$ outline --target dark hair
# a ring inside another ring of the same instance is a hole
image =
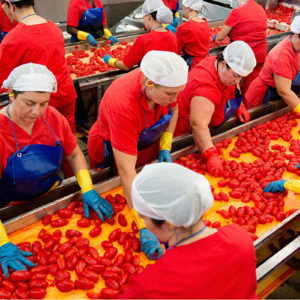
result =
[[[10,3],[14,4],[17,8],[30,7],[34,7],[34,0],[21,0],[23,1],[13,2]],[[7,0],[6,3],[7,4],[8,4]]]
[[[14,97],[16,97],[20,94],[23,94],[25,92],[21,91],[17,91],[13,90]]]
[[[157,16],[157,11],[153,11],[155,12],[150,13],[151,16],[156,22],[157,18],[156,20]]]
[[[156,226],[159,227],[166,221],[162,220],[158,220],[150,218],[151,222]]]
[[[229,69],[230,69],[229,65],[227,63],[224,58],[223,53],[219,53],[217,56],[217,63],[219,63],[225,61],[226,63],[226,68]]]

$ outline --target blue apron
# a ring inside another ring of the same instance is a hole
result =
[[[228,119],[234,115],[240,106],[242,102],[242,96],[237,88],[235,88],[235,98],[233,98],[229,100],[226,101],[224,111],[224,118],[223,122],[227,121]]]
[[[298,67],[298,72],[294,78],[291,85],[291,88],[294,92],[299,93],[300,91],[300,68],[298,58],[298,56],[293,46],[292,44],[292,47],[294,52]],[[281,95],[280,97],[279,95],[276,88],[274,87],[268,86],[267,92],[266,93],[263,99],[263,103],[267,103],[268,101],[273,100],[282,99]]]
[[[183,57],[187,64],[189,68],[189,72],[193,63],[193,56],[189,55],[184,49],[182,49],[183,55]]]
[[[79,21],[78,28],[76,29],[90,33],[92,33],[95,38],[101,36],[100,29],[102,27],[103,21],[103,9],[102,7],[98,7],[87,9],[87,7],[85,1],[86,0],[82,0],[84,4],[85,8],[85,10],[80,20]],[[77,37],[72,36],[71,41],[72,42],[76,42],[78,41]]]
[[[64,150],[54,133],[44,118],[41,116],[45,123],[56,139],[56,146],[41,145],[39,144],[25,146],[20,151],[19,149],[13,125],[8,111],[9,105],[7,108],[7,114],[12,128],[16,143],[17,151],[8,158],[7,165],[0,181],[0,205],[6,204],[12,201],[19,201],[30,200],[47,192],[54,184],[57,181],[61,182],[61,178],[57,174],[60,168],[62,162]]]
[[[3,39],[7,34],[8,32],[1,30],[0,33],[0,43],[1,43]],[[2,24],[2,28],[3,28],[5,23],[6,17],[6,16],[5,14],[3,20]]]
[[[157,141],[168,126],[173,115],[172,109],[170,107],[168,113],[168,114],[162,116],[158,122],[151,126],[152,127],[147,128],[147,120],[146,111],[145,113],[145,117],[146,129],[145,129],[141,132],[139,137],[137,146],[138,150],[142,150],[150,146]],[[105,155],[103,163],[99,166],[100,168],[109,167],[107,166],[113,167],[113,153],[110,141],[104,141],[104,145]],[[142,97],[143,95],[143,91],[141,91]]]

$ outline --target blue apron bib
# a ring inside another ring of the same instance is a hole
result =
[[[189,68],[189,72],[193,63],[193,56],[189,55],[184,49],[182,49],[183,55],[183,57],[187,64]]]
[[[294,78],[291,85],[291,88],[294,92],[299,93],[300,91],[300,68],[298,58],[298,56],[293,46],[292,44],[292,47],[294,52],[298,67],[298,72]],[[281,95],[280,97],[279,95],[276,88],[270,86],[269,85],[266,93],[263,99],[263,103],[267,103],[268,101],[273,100],[282,99]]]
[[[158,122],[151,126],[152,127],[147,128],[147,120],[146,111],[145,113],[145,117],[146,129],[144,129],[141,133],[139,137],[137,146],[138,150],[142,150],[150,146],[157,141],[168,126],[173,115],[172,109],[170,107],[168,113],[168,114],[162,116]],[[113,167],[113,153],[110,141],[104,141],[105,156],[103,163],[98,167],[103,168],[108,166]],[[144,93],[142,90],[141,94],[143,98]]]
[[[7,113],[13,132],[16,144],[17,151],[8,158],[7,165],[0,181],[0,205],[6,204],[12,201],[19,201],[30,200],[47,192],[54,184],[57,181],[61,182],[61,178],[57,174],[60,168],[62,162],[64,150],[54,133],[44,118],[41,116],[45,123],[56,139],[56,146],[40,145],[38,144],[25,146],[20,151],[19,149],[13,125],[8,111],[9,105],[7,108]]]
[[[78,30],[79,30],[91,33],[96,37],[100,37],[100,28],[102,27],[103,21],[103,9],[102,7],[98,7],[87,9],[86,5],[85,0],[83,0],[84,6],[85,6],[85,10],[80,20],[79,19]],[[71,41],[72,42],[77,42],[78,40],[76,37],[72,36]]]
[[[235,98],[228,100],[226,102],[224,110],[224,118],[223,122],[227,121],[228,119],[234,115],[240,106],[242,102],[242,96],[237,88],[235,88]]]
[[[3,39],[7,34],[8,32],[1,30],[0,33],[0,43],[1,43]],[[3,28],[5,23],[6,17],[6,16],[5,14],[3,20],[2,24],[2,28]]]

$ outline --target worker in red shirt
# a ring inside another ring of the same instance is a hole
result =
[[[68,8],[67,28],[67,32],[72,35],[71,42],[86,41],[93,46],[97,46],[97,42],[95,38],[99,38],[104,34],[105,38],[110,41],[112,45],[118,42],[118,39],[112,35],[107,25],[106,15],[102,4],[100,0],[70,0]]]
[[[29,63],[19,66],[13,70],[3,84],[5,88],[9,89],[11,104],[0,110],[0,206],[4,205],[12,201],[26,201],[42,195],[61,182],[58,173],[65,153],[81,188],[85,216],[89,218],[89,208],[93,209],[103,221],[103,214],[110,219],[113,213],[111,205],[99,195],[94,189],[85,158],[77,143],[77,139],[73,134],[67,121],[55,108],[48,106],[51,93],[55,93],[57,88],[57,82],[52,72],[42,65]],[[25,269],[22,264],[16,262],[18,249],[14,244],[10,244],[0,221],[0,262],[5,275],[8,276],[8,266],[16,270]]]
[[[116,164],[121,180],[128,206],[132,210],[131,193],[131,184],[136,174],[135,167],[151,161],[157,158],[157,150],[159,150],[158,161],[173,161],[170,154],[172,143],[172,139],[177,120],[178,112],[177,95],[184,89],[187,79],[188,67],[183,59],[173,52],[161,51],[150,51],[144,56],[140,67],[115,80],[106,91],[101,101],[97,120],[89,132],[88,143],[88,152],[90,160],[91,168],[100,167]],[[146,230],[142,230],[140,237],[142,247],[148,248],[144,252],[153,260],[155,250],[160,255],[162,251],[158,241]],[[138,219],[136,222],[140,229],[145,228]],[[132,211],[133,215],[136,219],[136,214]]]
[[[254,53],[248,45],[242,41],[237,41],[228,45],[219,57],[214,56],[205,58],[194,68],[190,71],[187,85],[181,95],[179,111],[179,117],[174,136],[193,131],[195,143],[199,150],[207,161],[207,171],[214,176],[221,176],[223,172],[223,167],[217,151],[212,142],[209,128],[219,126],[236,113],[240,121],[245,123],[250,120],[250,115],[242,103],[242,97],[239,92],[238,85],[241,79],[251,73],[256,64]]]
[[[179,21],[179,12],[178,14],[179,6],[179,0],[162,0],[166,7],[167,7],[172,11],[173,15],[173,19],[171,24],[175,29],[178,25]]]
[[[178,50],[176,36],[168,30],[164,28],[162,24],[167,24],[172,22],[172,12],[163,4],[162,0],[146,0],[143,5],[142,11],[143,15],[144,25],[149,32],[139,36],[123,60],[116,59],[107,54],[103,57],[104,61],[111,66],[125,71],[129,71],[134,66],[141,62],[142,59],[146,53],[152,50],[170,51],[178,54]]]
[[[5,1],[3,1],[1,2],[0,11],[0,42],[1,42],[8,32],[12,29],[17,25],[17,22],[11,19],[11,17],[7,15],[8,12],[6,8]]]
[[[230,13],[224,25],[218,34],[214,36],[213,40],[223,41],[228,35],[232,41],[236,41],[240,40],[246,42],[254,52],[257,64],[252,73],[251,73],[243,80],[242,91],[243,96],[244,96],[253,80],[257,77],[263,66],[267,55],[267,42],[266,38],[267,22],[267,18],[265,10],[254,0],[238,0],[238,7],[233,9]]]
[[[125,291],[119,298],[124,299],[257,299],[256,292],[256,259],[253,241],[244,229],[234,224],[221,227],[217,229],[206,227],[202,219],[203,214],[212,206],[214,200],[209,183],[204,176],[177,164],[148,164],[135,178],[132,185],[132,198],[133,206],[143,219],[149,230],[157,236],[159,240],[168,243],[169,247],[162,257],[154,264],[148,265],[142,273],[129,279],[128,285]]]
[[[280,42],[269,52],[262,70],[257,78],[252,83],[245,95],[245,105],[249,108],[257,106],[272,100],[277,100],[282,97],[283,101],[295,111],[300,113],[300,100],[297,94],[300,90],[300,77],[299,73],[300,69],[300,57],[299,59],[300,51],[300,16],[296,16],[291,25],[291,30],[293,34]]]
[[[6,79],[12,70],[19,65],[32,62],[44,65],[55,75],[58,83],[58,88],[56,93],[51,94],[49,105],[54,107],[67,118],[73,132],[75,135],[75,104],[77,96],[71,77],[68,71],[65,59],[64,39],[61,31],[57,25],[37,15],[34,10],[34,0],[11,0],[6,2],[6,8],[9,12],[15,21],[20,23],[6,35],[5,39],[0,45],[0,85]]]
[[[194,67],[205,57],[209,55],[209,39],[210,31],[209,26],[207,20],[198,16],[199,12],[201,9],[204,0],[183,0],[183,16],[189,20],[181,25],[177,28],[176,34],[178,46],[178,51],[183,51],[184,57],[191,70]]]

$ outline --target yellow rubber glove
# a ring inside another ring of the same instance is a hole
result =
[[[133,218],[138,228],[139,229],[146,228],[146,226],[143,219],[138,216],[138,213],[133,207],[130,211]]]
[[[163,132],[163,133],[160,138],[160,142],[159,147],[160,145],[160,150],[166,150],[171,151],[172,146],[172,142],[173,134],[169,132]]]
[[[300,102],[294,109],[294,111],[298,113],[299,115],[300,113]]]
[[[294,192],[298,194],[300,194],[300,180],[287,180],[284,184],[284,188],[287,190],[289,190]]]
[[[104,35],[106,39],[110,39],[108,38],[113,34],[111,32],[108,28],[104,28],[103,33],[104,31]]]
[[[76,175],[76,178],[81,189],[82,193],[83,194],[89,191],[94,189],[94,188],[90,174],[88,170],[86,169],[81,169],[83,170],[79,170]]]
[[[104,55],[103,58],[104,62],[113,67],[115,67],[115,64],[118,59],[114,58],[113,58],[108,54]]]
[[[7,237],[6,231],[1,221],[0,222],[0,247],[9,242],[8,235]]]
[[[174,15],[174,17],[178,18],[179,20],[179,12],[177,11]]]
[[[82,41],[86,41],[87,39],[87,35],[88,37],[89,33],[82,31],[78,31],[77,34],[77,38]]]

